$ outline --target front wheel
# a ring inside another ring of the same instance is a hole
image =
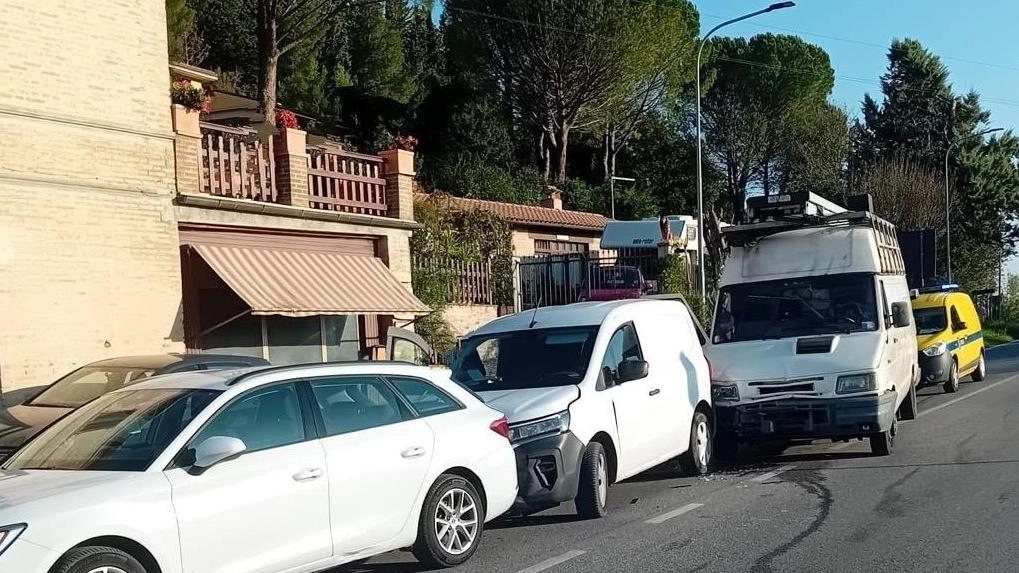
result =
[[[703,475],[708,473],[712,452],[712,444],[710,428],[707,416],[701,412],[695,412],[692,423],[688,449],[679,459],[680,466],[684,473],[691,476]]]
[[[885,456],[890,455],[893,449],[895,437],[897,429],[897,424],[893,421],[892,425],[887,431],[869,436],[872,454],[876,456]]]
[[[973,372],[971,375],[972,382],[980,382],[984,380],[986,375],[986,369],[984,353],[981,352],[977,368]]]
[[[583,457],[580,470],[580,481],[575,502],[576,509],[579,516],[584,519],[602,518],[606,513],[607,488],[609,483],[607,459],[603,445],[597,442],[592,442],[586,448]]]
[[[75,548],[67,552],[57,563],[51,571],[56,573],[149,573],[135,558],[123,551],[115,548],[103,546],[88,546]]]
[[[899,411],[899,418],[903,420],[915,420],[918,414],[918,408],[916,392],[916,387],[911,384],[909,392],[906,398],[901,405]]]
[[[485,513],[476,489],[469,481],[455,475],[443,474],[430,489],[423,505],[418,527],[418,537],[412,549],[414,556],[424,565],[435,568],[456,566],[467,561],[477,549],[483,531]]]
[[[959,373],[958,364],[953,358],[950,368],[949,376],[943,386],[946,393],[956,393],[959,389]]]

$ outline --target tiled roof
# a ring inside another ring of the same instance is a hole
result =
[[[513,223],[524,225],[554,228],[601,231],[605,228],[608,219],[600,214],[578,211],[566,210],[530,205],[525,205],[459,197],[443,196],[443,200],[448,200],[454,208],[464,210],[481,210],[493,213],[502,217]],[[433,196],[423,193],[416,193],[417,200],[426,199]]]

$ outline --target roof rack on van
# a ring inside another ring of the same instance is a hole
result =
[[[750,223],[723,228],[722,233],[730,247],[740,247],[751,246],[767,236],[795,229],[858,225],[872,227],[876,234],[882,274],[905,274],[905,266],[894,225],[867,210],[848,211],[816,194],[804,192],[763,197],[754,197],[747,200]]]

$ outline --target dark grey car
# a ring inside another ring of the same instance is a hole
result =
[[[53,422],[75,409],[106,393],[155,375],[196,370],[239,368],[268,365],[266,360],[254,357],[210,354],[163,354],[120,357],[102,360],[82,366],[61,378],[31,399],[22,404],[0,409],[0,460],[5,458],[36,434]]]

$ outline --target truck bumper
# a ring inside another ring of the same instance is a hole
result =
[[[731,406],[716,403],[714,407],[719,430],[733,433],[739,441],[747,442],[780,439],[806,439],[863,437],[889,429],[894,421],[897,394],[890,391],[878,396],[819,399],[789,399]]]
[[[921,352],[918,353],[918,361],[921,372],[921,380],[920,385],[930,385],[944,382],[948,379],[952,361],[952,355],[947,351],[937,356],[928,356]]]
[[[526,514],[554,507],[563,502],[573,500],[578,492],[579,474],[585,445],[570,431],[561,434],[523,443],[515,447],[519,493],[512,511]]]

